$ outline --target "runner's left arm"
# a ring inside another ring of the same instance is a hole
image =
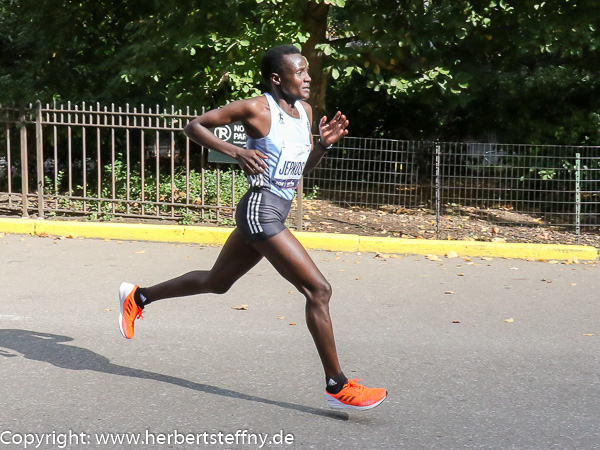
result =
[[[323,157],[329,149],[328,147],[339,141],[342,137],[347,135],[349,122],[345,116],[339,110],[329,122],[327,122],[327,117],[323,116],[319,123],[319,138],[316,143],[313,140],[313,147],[308,159],[303,173],[306,174],[313,170],[320,162]]]

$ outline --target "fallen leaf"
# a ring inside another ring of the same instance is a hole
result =
[[[286,319],[285,318],[285,316],[278,316],[277,319],[282,320]]]
[[[113,310],[111,308],[107,308],[103,311],[109,312]]]
[[[145,252],[145,250],[141,250],[141,251],[134,252],[137,254],[144,254]]]
[[[458,276],[463,277],[465,276],[464,273],[459,273]]]
[[[461,322],[457,320],[453,320],[452,322],[453,324],[457,324],[461,323]]]
[[[454,251],[450,251],[445,254],[446,259],[447,258],[457,258],[458,256],[458,254]]]
[[[595,336],[595,334],[589,333],[587,334],[583,334],[583,336]]]
[[[426,259],[433,261],[440,261],[440,258],[438,256],[434,255],[428,255],[427,254]]]
[[[508,318],[510,319],[506,319],[505,322],[508,323],[514,323],[515,319],[514,321],[514,318]]]
[[[246,310],[248,309],[248,305],[247,304],[244,304],[240,305],[233,306],[230,308],[237,310]]]
[[[454,292],[449,290],[444,292],[446,294],[454,294]]]
[[[572,283],[569,285],[574,286],[578,285],[576,284],[578,283]]]
[[[38,235],[40,237],[44,237],[44,238],[52,236],[50,234],[46,232],[43,232]]]
[[[291,322],[291,323],[288,324],[290,325],[296,325],[296,323],[295,322]]]
[[[494,259],[490,257],[483,257],[480,259],[487,261],[491,261]]]

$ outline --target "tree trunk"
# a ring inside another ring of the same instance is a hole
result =
[[[317,125],[322,116],[327,115],[326,110],[326,91],[329,74],[324,73],[324,54],[315,48],[316,45],[326,42],[327,19],[329,10],[329,5],[323,2],[317,4],[309,0],[306,0],[303,8],[305,29],[310,35],[309,39],[302,47],[302,51],[309,64],[309,72],[312,79],[311,84],[311,94],[309,102],[313,109],[313,127]]]

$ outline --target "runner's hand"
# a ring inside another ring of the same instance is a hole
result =
[[[255,150],[240,149],[238,153],[235,158],[246,175],[255,175],[264,173],[267,166],[264,160],[268,159],[268,157],[259,151]]]
[[[328,123],[326,115],[322,117],[319,123],[320,141],[323,146],[326,147],[339,141],[344,136],[348,134],[347,126],[350,124],[345,115],[344,116],[339,110],[332,119]]]

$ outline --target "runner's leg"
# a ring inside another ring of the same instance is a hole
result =
[[[236,228],[229,237],[216,260],[211,270],[198,270],[187,273],[179,277],[169,280],[148,288],[143,288],[143,294],[147,299],[146,303],[162,299],[205,293],[215,293],[219,294],[227,292],[232,285],[262,259],[262,255],[251,245],[245,241],[240,231]]]
[[[306,298],[306,319],[309,330],[314,340],[327,377],[336,377],[342,373],[338,359],[331,320],[329,312],[329,301],[331,297],[331,287],[304,248],[288,229],[286,229],[264,242],[252,244],[269,261],[282,276],[293,284]]]

